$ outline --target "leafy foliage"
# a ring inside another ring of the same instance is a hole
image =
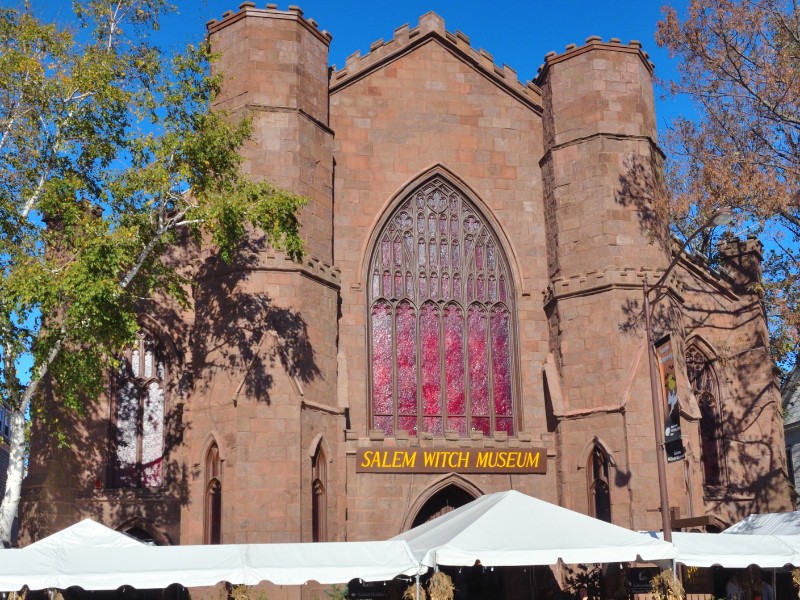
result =
[[[740,230],[761,235],[768,249],[764,265],[766,302],[769,313],[774,357],[781,361],[795,352],[800,336],[800,262],[800,178],[800,15],[793,0],[690,0],[685,16],[668,7],[658,27],[657,42],[680,60],[680,81],[670,84],[672,93],[689,95],[699,114],[698,120],[676,119],[666,141],[672,160],[668,173],[673,194],[671,212],[677,216],[677,231],[689,232],[722,205],[734,208],[739,217]]]
[[[264,181],[251,181],[241,173],[238,150],[250,135],[250,123],[210,109],[222,81],[210,73],[211,52],[205,42],[170,56],[149,41],[148,34],[158,28],[158,17],[172,8],[162,0],[86,0],[74,3],[74,19],[69,23],[43,23],[27,4],[14,8],[0,8],[0,321],[0,351],[2,355],[2,400],[18,413],[39,410],[36,401],[42,382],[47,380],[61,403],[78,410],[100,393],[105,369],[138,329],[136,309],[159,293],[186,303],[185,284],[176,268],[164,259],[171,248],[192,238],[214,244],[223,260],[232,261],[244,236],[254,227],[263,231],[267,242],[297,260],[304,253],[296,213],[305,201]],[[0,513],[0,538],[8,539],[3,520],[16,495],[7,492]]]

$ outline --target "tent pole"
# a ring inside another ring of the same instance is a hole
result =
[[[415,592],[416,596],[416,600],[420,600],[420,577],[419,570],[416,575],[416,588]]]

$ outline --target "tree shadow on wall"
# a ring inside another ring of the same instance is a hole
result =
[[[186,385],[197,393],[207,392],[216,373],[233,373],[238,378],[230,399],[235,406],[241,397],[251,397],[268,404],[272,403],[270,395],[276,382],[273,373],[278,369],[296,383],[308,384],[321,375],[308,334],[308,325],[300,313],[292,308],[277,306],[270,294],[264,289],[270,282],[254,284],[253,275],[264,260],[264,240],[254,239],[241,248],[231,267],[214,257],[208,259],[198,268],[194,290],[195,319],[189,342],[193,361]],[[297,268],[295,264],[278,255],[271,260],[282,270]],[[276,284],[275,289],[280,291],[281,285]]]
[[[707,356],[718,380],[716,426],[705,429],[716,433],[701,438],[699,398],[694,398],[694,406],[681,411],[686,450],[698,460],[706,512],[737,521],[750,513],[789,509],[786,464],[783,454],[779,391],[769,352],[768,331],[764,322],[762,300],[755,291],[758,275],[747,262],[719,254],[721,269],[713,267],[705,256],[687,256],[674,270],[666,285],[650,293],[653,340],[673,332],[677,337],[679,351],[686,352],[685,342],[697,336],[714,344],[713,355]],[[667,227],[666,205],[658,195],[663,185],[661,159],[632,156],[627,159],[615,195],[616,202],[623,207],[636,209],[642,233],[666,250],[666,256],[672,257],[677,249]],[[628,297],[622,306],[623,320],[617,325],[622,333],[645,335],[643,291]],[[710,485],[704,480],[703,461],[713,460],[712,443],[720,448],[718,466],[721,474],[719,484]],[[656,272],[646,274],[651,286],[661,274]],[[705,238],[698,236],[700,246],[714,237],[709,230]],[[685,366],[681,356],[677,365]],[[645,273],[639,273],[642,284]]]

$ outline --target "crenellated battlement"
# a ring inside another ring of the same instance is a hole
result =
[[[620,38],[611,38],[605,43],[600,36],[593,35],[586,38],[584,44],[580,46],[574,43],[567,44],[564,52],[559,54],[555,51],[548,52],[544,58],[545,62],[538,67],[537,75],[530,84],[540,86],[550,66],[575,57],[591,50],[607,50],[637,54],[652,75],[655,66],[649,59],[648,53],[642,49],[642,44],[637,40],[632,40],[626,44],[621,43]]]
[[[419,18],[418,24],[414,27],[405,24],[395,30],[393,38],[387,41],[380,39],[370,44],[369,52],[362,56],[359,50],[347,57],[345,66],[337,70],[334,64],[331,70],[330,87],[332,92],[360,79],[379,67],[403,55],[412,49],[432,38],[436,38],[447,47],[477,68],[494,81],[535,106],[540,108],[542,104],[540,89],[531,82],[523,83],[518,79],[516,70],[507,65],[497,66],[492,55],[484,49],[472,47],[469,36],[458,30],[451,32],[446,30],[444,20],[435,12],[429,12]]]
[[[303,11],[299,6],[291,5],[284,11],[278,10],[277,4],[268,3],[264,9],[256,8],[255,2],[248,0],[241,3],[238,11],[229,10],[223,13],[221,20],[211,19],[206,24],[208,33],[212,34],[247,17],[260,17],[295,19],[328,45],[332,39],[332,35],[327,30],[320,30],[318,24],[314,19],[305,17]]]

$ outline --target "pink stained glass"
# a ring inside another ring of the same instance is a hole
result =
[[[438,416],[434,417],[426,416],[423,420],[423,431],[439,436],[443,436],[443,426],[442,417]]]
[[[441,286],[441,292],[442,299],[449,300],[450,292],[450,282],[449,277],[446,273],[442,275]]]
[[[460,257],[459,246],[458,242],[454,240],[452,244],[451,250],[452,256],[452,268],[456,269],[460,268]]]
[[[466,298],[469,303],[475,299],[474,286],[474,279],[472,275],[469,275],[467,281],[467,287]]]
[[[449,250],[446,238],[442,238],[440,242],[440,255],[439,253],[440,266],[445,267],[448,265],[448,258]]]
[[[409,299],[413,297],[413,278],[411,272],[406,272],[406,295]]]
[[[430,295],[432,299],[437,299],[439,295],[439,282],[437,274],[433,273],[431,276],[430,287],[431,288]]]
[[[437,220],[435,214],[429,214],[428,221],[428,235],[431,236],[435,235],[437,228]]]
[[[467,436],[467,425],[465,417],[448,417],[447,422],[447,429],[451,430],[456,431],[462,436]]]
[[[384,238],[381,245],[381,252],[382,264],[384,267],[388,267],[390,263],[390,243],[388,239]]]
[[[141,451],[142,469],[142,485],[149,487],[159,487],[162,483],[163,444],[164,398],[162,387],[156,382],[151,382],[148,387],[144,402],[142,429],[142,447]]]
[[[476,416],[486,416],[490,415],[489,406],[489,395],[487,337],[487,318],[485,309],[477,306],[471,306],[468,312],[467,334],[468,338],[469,382],[469,388],[471,403],[471,415]]]
[[[425,229],[425,225],[424,214],[420,211],[417,216],[417,229],[418,233],[423,233]]]
[[[454,238],[457,238],[459,229],[458,224],[458,218],[456,215],[452,215],[450,223],[451,223],[451,233]]]
[[[426,249],[424,241],[421,238],[418,243],[418,263],[420,267],[424,267],[426,263]]]
[[[491,302],[497,302],[497,297],[496,280],[493,275],[489,277],[488,290],[488,297]]]
[[[488,417],[474,417],[471,419],[472,429],[474,431],[478,431],[482,432],[486,436],[490,435],[490,421]]]
[[[437,261],[438,247],[435,239],[432,238],[429,242],[429,266],[435,269]]]
[[[398,416],[398,431],[407,431],[411,435],[416,436],[417,432],[417,415],[407,415],[403,416]]]
[[[392,297],[391,280],[391,275],[389,271],[385,271],[383,275],[383,297]]]
[[[450,305],[445,308],[444,325],[444,344],[445,378],[447,405],[447,414],[452,415],[466,415],[465,388],[464,349],[464,342],[463,338],[464,328],[463,311],[459,306]]]
[[[482,302],[485,301],[486,296],[485,291],[485,283],[483,275],[479,275],[477,279],[477,296],[478,300]]]
[[[421,300],[427,299],[428,295],[427,285],[427,281],[425,273],[419,273],[419,296]]]
[[[417,388],[416,373],[417,369],[416,350],[416,329],[414,309],[408,302],[403,302],[396,309],[396,332],[397,339],[396,348],[398,411],[398,415],[417,415]]]
[[[482,244],[478,243],[475,248],[475,261],[476,269],[480,271],[484,269],[483,258],[483,248]]]
[[[377,302],[372,311],[372,411],[377,423],[377,416],[393,415],[392,383],[392,331],[391,308],[387,302]]]
[[[393,416],[389,415],[382,416],[373,416],[373,428],[377,430],[382,431],[387,435],[393,435],[394,431],[393,424]]]
[[[455,274],[453,277],[453,282],[452,293],[454,300],[461,300],[462,298],[461,280],[459,274]]]
[[[490,242],[487,245],[487,266],[490,271],[494,271],[496,268],[495,245]]]
[[[508,310],[504,307],[498,306],[493,311],[491,319],[492,366],[493,382],[494,411],[496,416],[512,416],[511,379],[509,320]]]
[[[393,251],[394,265],[397,266],[401,265],[402,259],[402,244],[400,238],[396,237],[393,243]]]
[[[439,342],[439,316],[437,308],[431,304],[425,304],[422,309],[420,318],[421,366],[420,371],[422,387],[422,398],[424,414],[428,416],[435,415],[441,415],[442,409],[441,386],[440,376],[441,372]]]
[[[499,297],[501,302],[507,302],[507,295],[505,278],[501,275],[499,282]]]
[[[464,241],[464,252],[465,260],[469,261],[470,253],[472,249],[473,245],[473,241],[472,236],[467,236]]]
[[[407,254],[412,256],[413,250],[413,240],[412,235],[408,232],[406,232],[403,238]]]
[[[513,419],[509,417],[505,417],[499,418],[499,417],[495,419],[495,431],[505,431],[509,436],[513,436],[514,434]]]
[[[441,214],[439,218],[439,230],[440,234],[444,234],[443,235],[447,233],[447,222],[448,224],[447,218],[445,214]]]
[[[394,296],[398,298],[403,297],[404,293],[403,284],[403,278],[401,273],[398,270],[395,274],[394,279],[395,292]]]

